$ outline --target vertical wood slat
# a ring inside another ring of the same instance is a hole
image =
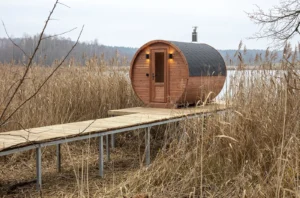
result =
[[[179,101],[184,93],[187,84],[188,74],[188,69],[183,58],[179,52],[174,49],[169,45],[165,43],[161,43],[157,42],[147,46],[138,53],[135,58],[132,62],[131,69],[131,77],[132,85],[134,90],[138,96],[145,104],[149,104],[151,101],[151,92],[155,97],[155,92],[159,93],[163,90],[151,90],[151,64],[153,63],[152,54],[154,53],[149,50],[157,50],[164,49],[166,50],[165,75],[165,81],[166,87],[164,91],[165,95],[164,102],[174,104]],[[169,52],[173,54],[173,58],[169,60],[168,56]],[[146,53],[150,53],[150,59],[146,60]],[[147,78],[146,74],[150,74]],[[157,99],[161,101],[161,98]]]

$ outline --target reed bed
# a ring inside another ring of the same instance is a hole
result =
[[[128,67],[117,68],[101,67],[62,67],[32,100],[21,108],[6,125],[1,127],[0,131],[19,129],[21,126],[25,128],[34,127],[85,120],[106,117],[108,110],[135,106],[139,102],[135,96],[131,87],[128,76]],[[31,95],[50,73],[53,67],[40,67],[36,66],[31,69],[29,74],[21,88],[17,93],[9,109],[7,115],[11,112],[23,101]],[[21,75],[25,68],[18,66],[0,66],[0,112],[6,105],[16,82],[20,79]]]
[[[66,66],[59,69],[51,79],[32,100],[25,105],[4,125],[0,127],[0,133],[6,131],[64,123],[107,117],[108,110],[113,109],[117,109],[142,105],[133,92],[130,83],[128,73],[130,67],[110,67],[95,65],[71,67]],[[89,166],[97,167],[97,141],[93,138],[92,140],[76,142],[71,144],[64,144],[62,148],[63,162],[63,167],[65,163],[65,180],[63,181],[58,175],[48,179],[49,187],[45,181],[44,195],[49,197],[75,194],[78,196],[84,194],[82,182],[86,180],[81,177],[82,170],[86,174]],[[0,158],[0,196],[10,196],[14,197],[19,196],[39,196],[34,189],[34,182],[24,188],[13,190],[15,184],[30,181],[35,178],[35,155],[34,150],[7,156]],[[33,66],[25,81],[9,108],[7,114],[11,113],[20,103],[30,96],[51,72],[54,67],[47,67]],[[0,114],[11,95],[16,82],[20,79],[25,67],[16,65],[0,65]],[[43,179],[47,178],[47,174],[55,173],[55,147],[48,147],[43,149]],[[115,156],[121,158],[125,153],[120,152],[116,149]],[[97,175],[97,170],[91,168],[90,175]],[[117,143],[120,144],[125,141],[124,137],[119,137]],[[118,169],[118,165],[113,165],[114,169]],[[97,177],[93,178],[99,181]]]
[[[64,171],[57,176],[54,169],[55,165],[54,148],[48,147],[43,150],[43,178],[45,182],[42,194],[35,192],[33,184],[11,190],[9,186],[20,181],[27,181],[34,177],[34,153],[30,152],[8,156],[0,159],[0,196],[14,196],[72,197],[139,197],[191,197],[300,197],[299,157],[300,141],[300,107],[299,74],[288,62],[282,62],[283,70],[237,71],[231,78],[226,99],[232,108],[224,113],[154,128],[152,132],[152,164],[148,167],[143,167],[143,131],[135,131],[118,136],[117,147],[112,154],[112,161],[105,163],[106,174],[104,179],[97,178],[97,145],[95,139],[64,145],[62,153],[64,157],[63,163]],[[128,69],[97,67],[65,67],[60,69],[36,97],[21,109],[8,124],[1,128],[1,131],[40,126],[106,117],[107,110],[142,105],[132,91],[128,77]],[[34,67],[11,107],[10,112],[38,86],[52,68]],[[6,98],[10,86],[19,76],[23,68],[15,66],[0,66],[0,95],[1,101]]]
[[[300,136],[300,91],[291,87],[299,87],[300,80],[298,71],[291,69],[276,71],[237,71],[231,80],[229,102],[232,106],[231,110],[223,114],[181,122],[176,130],[165,131],[165,135],[170,138],[163,145],[169,149],[162,149],[157,155],[150,167],[137,171],[124,182],[108,193],[108,197],[114,197],[122,193],[129,196],[140,193],[148,194],[152,197],[300,197],[299,159]]]

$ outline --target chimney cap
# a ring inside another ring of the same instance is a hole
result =
[[[192,38],[192,42],[197,42],[197,26],[193,26],[192,29],[193,27]]]
[[[193,27],[193,32],[196,32],[198,27],[199,26],[193,26],[192,29]]]

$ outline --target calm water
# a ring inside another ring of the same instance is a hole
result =
[[[219,94],[216,98],[217,101],[224,101],[226,96],[226,93],[228,93],[228,91],[230,83],[230,79],[232,79],[232,77],[237,73],[235,72],[240,72],[238,71],[232,70],[228,70],[227,73],[227,77],[224,85],[223,88]]]
[[[230,92],[230,82],[233,78],[242,74],[247,78],[252,76],[255,75],[259,76],[260,75],[267,74],[267,76],[278,76],[282,77],[285,71],[281,70],[242,70],[227,70],[227,77],[224,85],[221,91],[217,97],[216,98],[217,101],[224,101],[226,97],[226,94],[230,95],[229,90]],[[130,80],[129,75],[126,70],[123,71],[125,72],[128,79],[129,80]],[[300,70],[297,70],[298,75],[300,75]]]
[[[260,75],[271,76],[269,77],[274,76],[283,77],[284,72],[286,72],[287,71],[279,70],[245,70],[239,71],[231,70],[227,70],[227,77],[224,85],[223,88],[219,94],[216,98],[217,101],[224,101],[226,97],[226,94],[230,95],[229,89],[230,85],[230,81],[235,77],[243,74],[246,77],[244,78],[250,77],[254,75],[259,77]],[[298,69],[297,73],[300,74],[300,72]]]

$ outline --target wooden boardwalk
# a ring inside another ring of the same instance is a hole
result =
[[[106,152],[108,162],[110,158],[109,135],[111,135],[111,147],[113,147],[114,140],[113,135],[119,133],[133,130],[146,128],[145,135],[145,162],[147,166],[150,165],[150,136],[151,127],[159,125],[197,117],[210,114],[218,111],[222,111],[227,109],[226,105],[222,104],[208,104],[210,105],[195,108],[179,109],[172,109],[150,108],[140,107],[117,110],[112,110],[107,113],[113,117],[63,124],[7,132],[0,133],[0,157],[6,155],[33,149],[36,149],[36,180],[37,190],[41,190],[42,186],[42,148],[51,145],[56,145],[57,170],[61,171],[61,157],[60,148],[61,144],[91,138],[99,138],[99,176],[104,177],[104,150],[103,137],[106,136]]]
[[[23,147],[60,140],[97,133],[101,133],[113,130],[146,124],[188,116],[198,114],[209,113],[226,109],[225,104],[211,104],[209,105],[195,108],[181,109],[172,109],[150,108],[140,107],[109,111],[109,115],[114,116],[114,117],[78,122],[48,126],[23,130],[12,131],[0,133],[0,152]]]

